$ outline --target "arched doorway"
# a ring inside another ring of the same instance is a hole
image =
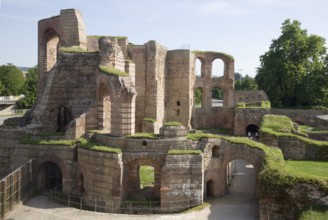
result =
[[[246,136],[250,138],[251,139],[257,139],[259,136],[259,128],[258,126],[254,124],[251,124],[247,126],[246,129]]]
[[[111,109],[111,100],[109,92],[109,89],[103,84],[99,85],[98,94],[97,108],[98,114],[98,129],[103,130],[104,130],[110,133],[111,131],[111,114],[112,116]]]
[[[58,108],[57,125],[57,132],[65,132],[67,129],[67,127],[72,120],[73,120],[73,116],[69,108],[65,107],[60,107]]]
[[[49,161],[47,161],[40,165],[38,173],[38,189],[41,191],[45,191],[52,190],[61,191],[62,189],[62,172],[60,168],[56,163]]]
[[[54,30],[50,29],[48,30],[47,30],[45,34],[46,50],[45,57],[46,71],[50,71],[53,67],[57,61],[57,55],[58,47],[60,42],[59,38],[57,34]]]
[[[213,180],[209,180],[208,182],[207,180],[206,189],[206,195],[207,197],[211,197],[215,196],[215,182]]]
[[[223,107],[223,102],[224,96],[223,91],[222,89],[218,87],[214,87],[212,90],[212,107]]]
[[[217,58],[213,60],[212,65],[212,78],[214,78],[223,77],[224,73],[224,63],[222,59],[218,58]]]
[[[199,88],[196,88],[194,93],[195,105],[194,103],[195,108],[202,108],[203,106],[203,89],[201,87],[197,87]]]

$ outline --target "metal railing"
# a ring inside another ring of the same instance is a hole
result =
[[[8,115],[8,116],[23,115],[28,111],[31,109],[18,109],[16,110],[3,111],[1,112],[0,110],[0,116]]]
[[[115,201],[110,198],[96,198],[91,201],[89,200],[87,205],[84,196],[76,196],[59,192],[52,190],[49,196],[50,200],[59,203],[68,207],[73,207],[78,209],[99,212],[113,213],[136,214],[148,214],[171,213],[180,212],[191,208],[195,206],[200,205],[200,203],[192,203],[191,200],[185,200],[167,201],[163,202],[159,201],[122,201],[120,207],[117,207],[117,201]],[[165,203],[165,207],[161,207],[161,203]],[[104,201],[106,201],[106,205],[104,205]]]
[[[4,178],[0,180],[0,219],[4,218],[7,213],[14,208],[14,206],[18,204],[29,197],[33,193],[34,189],[34,163],[32,159],[12,172]]]

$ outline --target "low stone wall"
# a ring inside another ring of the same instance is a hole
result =
[[[203,168],[202,155],[169,155],[166,157],[166,161],[163,167],[161,177],[161,210],[166,213],[182,211],[196,205],[203,204],[203,183],[204,185],[203,176]]]
[[[77,176],[78,174],[80,179],[79,186],[80,190],[84,191],[83,196],[85,203],[91,206],[94,206],[96,200],[99,211],[105,211],[106,209],[114,211],[119,209],[121,204],[123,192],[122,185],[123,171],[122,154],[117,154],[105,152],[90,151],[85,149],[79,148],[78,151],[78,163]]]
[[[260,214],[259,219],[264,220],[282,220],[280,219],[290,220],[299,219],[299,216],[304,208],[319,206],[328,208],[328,193],[320,188],[320,186],[303,182],[298,182],[298,183],[287,186],[265,185],[261,185],[260,197],[259,202],[259,206]]]
[[[279,137],[266,133],[261,133],[261,139],[260,137],[261,142],[269,146],[275,147],[279,147],[282,151],[285,159],[306,160],[328,160],[328,150],[324,149],[328,147],[323,147],[317,146],[313,144],[307,143],[295,137]]]
[[[296,122],[300,124],[303,124],[316,127],[318,125],[317,118],[318,115],[323,115],[328,114],[328,111],[321,110],[305,109],[271,109],[271,110],[270,114],[279,115],[284,115],[292,119],[292,121]]]
[[[328,134],[316,133],[308,133],[309,138],[312,139],[324,141],[328,141]]]

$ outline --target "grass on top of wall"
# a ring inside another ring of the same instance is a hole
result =
[[[40,145],[59,145],[70,146],[74,144],[75,144],[75,140],[56,140],[38,139],[33,139],[31,135],[27,135],[21,142],[21,144],[25,144]]]
[[[82,48],[79,46],[73,46],[69,47],[60,47],[60,49],[59,50],[63,52],[72,53],[82,53],[91,52],[95,52],[93,51],[89,51],[86,49]]]
[[[128,138],[132,138],[141,139],[145,138],[146,139],[159,139],[159,135],[158,134],[150,133],[134,133],[136,134],[125,136]]]
[[[79,138],[78,140],[81,144],[80,143],[80,147],[88,150],[104,152],[108,152],[118,154],[122,153],[122,150],[120,148],[116,148],[108,146],[101,145],[93,141],[85,139],[86,138]]]
[[[121,76],[124,77],[129,76],[128,73],[121,71],[113,67],[103,66],[99,66],[100,71],[105,73],[109,75]]]
[[[328,142],[326,141],[320,141],[311,139],[293,133],[297,133],[297,131],[295,130],[291,119],[286,116],[274,115],[265,115],[263,118],[260,129],[261,132],[266,133],[273,135],[277,137],[294,137],[308,144],[310,144],[316,147],[319,147],[321,152],[328,152]]]
[[[313,127],[305,125],[299,125],[298,128],[298,132],[304,134],[310,133],[315,134],[328,134],[328,130],[323,130],[319,128],[315,127]]]
[[[328,184],[328,162],[316,161],[305,161],[287,160],[286,163],[285,168],[286,172],[294,176],[304,177],[305,178],[315,178]]]
[[[143,121],[152,122],[150,123],[155,123],[156,121],[156,119],[152,118],[143,118]]]
[[[311,207],[304,211],[303,211],[299,219],[302,220],[324,220],[328,219],[328,210],[324,208],[313,208]]]
[[[172,121],[164,123],[163,127],[164,126],[183,126],[182,123],[181,123],[177,121]]]
[[[202,154],[202,151],[200,150],[169,150],[168,153],[168,155],[198,155]]]
[[[248,146],[253,148],[257,148],[264,151],[264,166],[262,170],[259,175],[262,182],[266,185],[270,185],[278,187],[282,187],[291,186],[298,182],[306,182],[312,184],[318,184],[324,190],[328,193],[328,186],[327,182],[323,181],[320,176],[304,175],[305,174],[289,173],[285,168],[285,161],[282,153],[280,149],[266,146],[262,143],[251,140],[245,137],[239,137],[218,135],[199,132],[187,134],[187,138],[196,141],[200,140],[202,138],[219,138],[230,142],[234,144],[244,144]],[[307,172],[305,169],[303,172]]]

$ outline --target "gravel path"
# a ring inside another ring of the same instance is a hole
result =
[[[212,205],[200,211],[189,213],[165,215],[136,215],[114,214],[103,213],[79,210],[74,208],[69,208],[50,201],[44,196],[37,196],[31,199],[25,204],[19,206],[7,216],[6,220],[41,220],[45,219],[50,220],[103,220],[107,219],[128,220],[152,220],[156,219],[161,220],[201,220],[205,219],[216,220],[252,220],[257,219],[258,212],[257,203],[255,198],[254,185],[255,184],[254,171],[248,164],[243,161],[238,161],[237,169],[238,173],[236,175],[227,195],[216,199],[209,199],[208,202]]]

